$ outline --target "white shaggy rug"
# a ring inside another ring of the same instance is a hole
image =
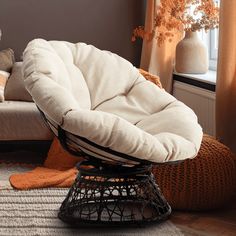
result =
[[[72,228],[58,219],[57,216],[58,210],[69,189],[57,188],[39,189],[35,190],[21,191],[13,190],[8,180],[9,176],[13,173],[23,172],[29,170],[30,168],[19,166],[15,166],[4,164],[0,164],[0,235],[9,236],[22,236],[20,235],[35,236],[37,235],[42,236],[51,236],[55,235],[60,236],[65,235],[70,236],[74,235],[91,236],[137,236],[181,236],[183,235],[179,229],[170,221],[165,222],[140,228],[139,227],[127,228],[120,227],[116,228],[99,228],[93,227],[77,229]]]

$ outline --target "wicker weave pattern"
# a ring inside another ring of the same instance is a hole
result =
[[[186,160],[180,163],[171,165],[167,164],[153,167],[153,172],[165,197],[172,207],[173,209],[190,210],[203,210],[217,208],[227,204],[231,197],[235,189],[236,172],[235,163],[235,158],[228,148],[211,137],[205,135],[199,152],[197,158]]]
[[[87,170],[79,168],[80,171],[66,198],[62,204],[58,215],[60,219],[68,223],[78,225],[84,224],[113,225],[120,225],[141,224],[162,221],[166,219],[171,214],[171,209],[161,192],[152,175],[149,168],[134,168],[116,167],[108,166],[108,170],[104,167],[100,166],[100,167]]]

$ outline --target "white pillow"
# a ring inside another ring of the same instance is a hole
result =
[[[0,70],[0,102],[3,102],[5,100],[4,97],[4,91],[6,84],[7,81],[10,75],[10,73]]]

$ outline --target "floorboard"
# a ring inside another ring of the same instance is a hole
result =
[[[191,236],[236,236],[236,206],[235,197],[231,200],[226,208],[216,210],[212,211],[200,212],[188,212],[174,211],[172,215],[170,220],[186,235]]]

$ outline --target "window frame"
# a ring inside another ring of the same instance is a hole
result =
[[[218,49],[219,29],[218,28],[210,30],[207,32],[204,31],[206,30],[202,30],[199,32],[200,34],[199,36],[201,37],[203,41],[206,45],[208,49],[209,68],[209,70],[216,70],[217,68],[218,50]],[[214,0],[217,4],[219,7],[220,3],[220,0]]]
[[[200,36],[203,41],[206,45],[208,50],[209,70],[216,70],[217,68],[218,49],[218,29],[214,29],[207,32],[204,31],[206,30],[201,30],[200,32]]]

